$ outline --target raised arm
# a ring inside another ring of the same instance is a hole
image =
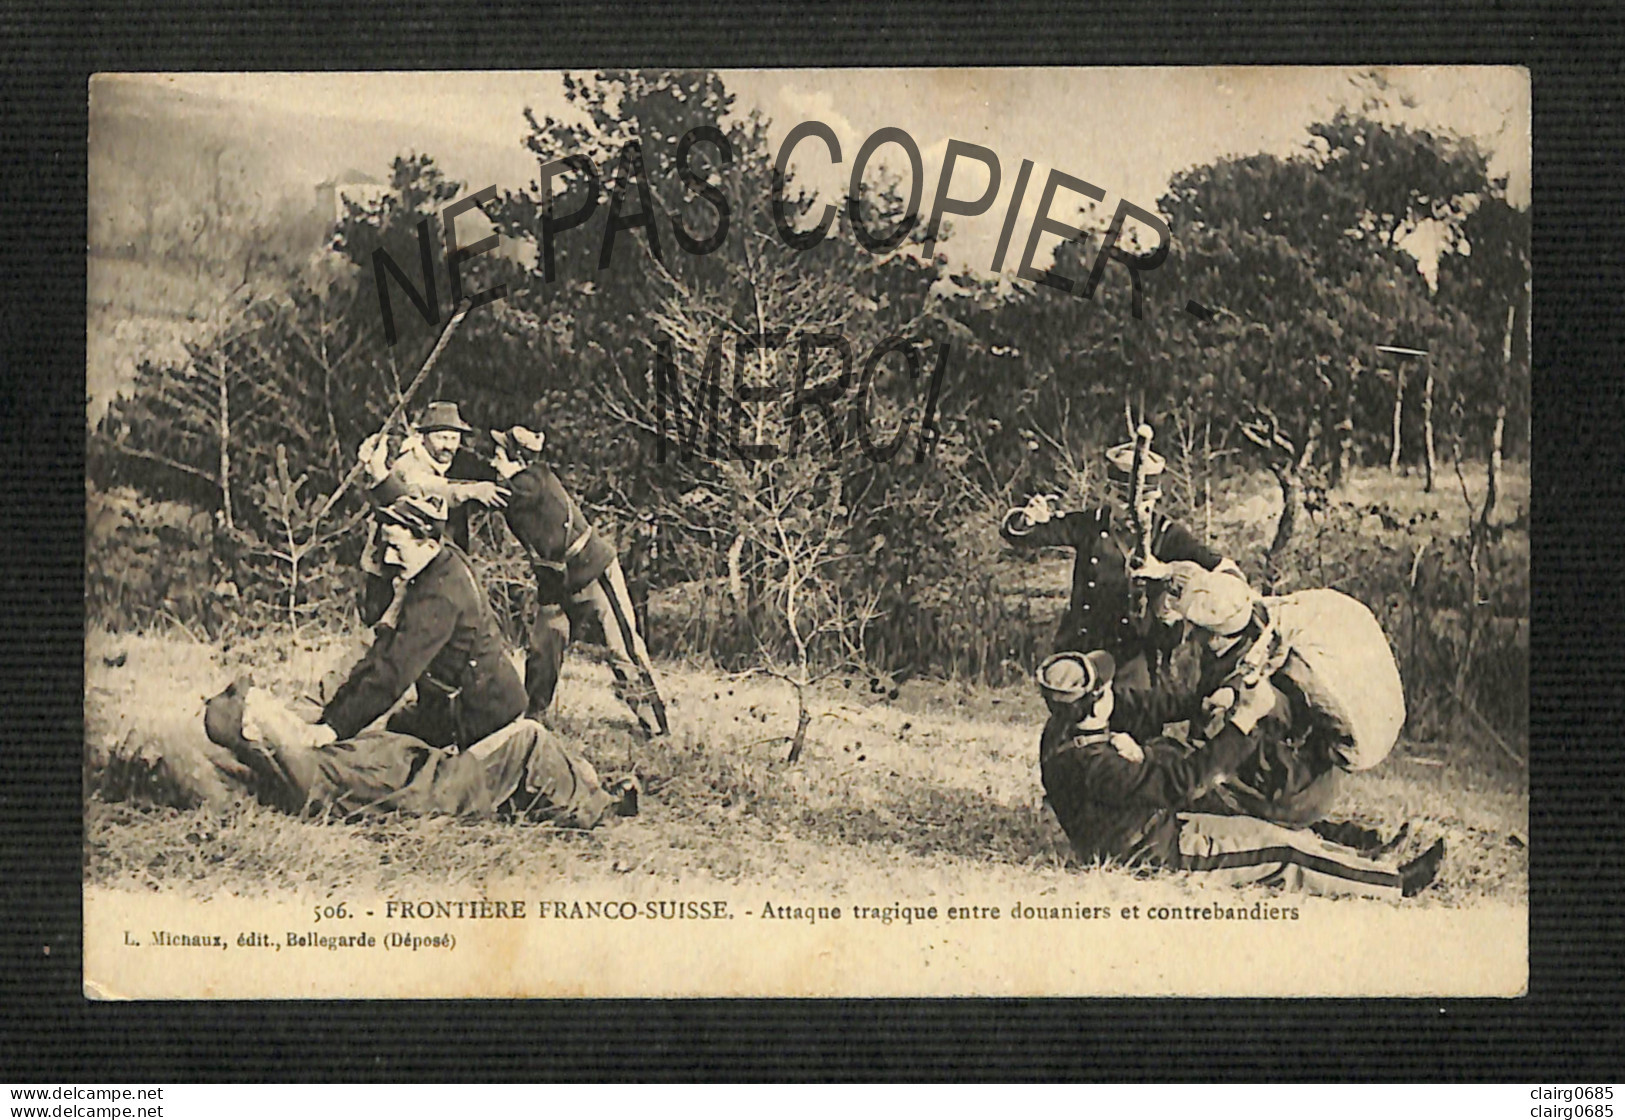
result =
[[[1112,730],[1126,732],[1142,743],[1162,734],[1165,725],[1199,716],[1202,696],[1195,683],[1188,685],[1166,682],[1154,686],[1133,689],[1116,687],[1110,726]]]
[[[1057,513],[1052,510],[1049,496],[1037,495],[1028,502],[1027,506],[1009,511],[1001,524],[1001,537],[1009,543],[1021,547],[1082,546],[1097,529],[1097,513],[1092,510]]]
[[[1205,544],[1179,522],[1166,518],[1154,551],[1157,558],[1166,561],[1188,561],[1196,563],[1208,571],[1224,572],[1245,580],[1244,574],[1236,563]]]

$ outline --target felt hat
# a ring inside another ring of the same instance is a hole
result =
[[[1111,684],[1115,670],[1115,661],[1111,654],[1099,650],[1086,653],[1071,651],[1058,652],[1043,660],[1036,673],[1037,685],[1047,700],[1058,703],[1072,703],[1102,692]]]
[[[428,404],[415,425],[416,430],[423,432],[443,430],[453,430],[472,435],[475,430],[465,423],[461,417],[458,405],[454,402],[436,401]]]

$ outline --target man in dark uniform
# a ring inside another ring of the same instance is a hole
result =
[[[565,651],[577,628],[591,616],[602,626],[618,691],[646,733],[653,733],[641,710],[646,706],[652,713],[659,735],[669,734],[668,718],[618,558],[612,544],[589,524],[578,505],[540,454],[543,436],[520,426],[502,432],[492,432],[496,447],[491,468],[509,494],[503,513],[508,526],[529,557],[537,580],[538,613],[529,635],[525,678],[530,716],[547,710],[553,699]]]
[[[388,729],[410,734],[436,747],[468,746],[523,715],[525,690],[506,652],[501,630],[465,553],[441,539],[445,524],[420,502],[406,497],[378,510],[384,566],[398,570],[399,602],[393,629],[380,637],[327,702],[321,719],[342,739],[349,738],[390,709],[414,683],[417,689],[416,703],[392,716]]]
[[[1133,482],[1134,443],[1109,448],[1106,499],[1100,506],[1067,513],[1055,513],[1046,495],[1035,496],[1026,507],[1009,511],[1000,530],[1005,541],[1020,547],[1068,546],[1076,549],[1070,603],[1057,628],[1054,650],[1107,650],[1118,664],[1118,679],[1134,687],[1148,686],[1164,670],[1183,637],[1183,626],[1157,621],[1148,611],[1136,618],[1131,610],[1130,562],[1136,543],[1129,511]],[[1164,561],[1192,560],[1209,570],[1225,570],[1243,579],[1239,567],[1199,541],[1188,529],[1153,509],[1165,464],[1163,458],[1147,450],[1144,464],[1145,492],[1142,496],[1142,514],[1150,518],[1151,555]]]
[[[1305,830],[1290,829],[1257,818],[1194,811],[1195,805],[1256,752],[1263,726],[1283,719],[1284,698],[1266,681],[1246,691],[1228,713],[1223,728],[1195,752],[1160,735],[1164,721],[1188,709],[1193,696],[1166,689],[1118,690],[1113,687],[1114,662],[1108,653],[1061,652],[1045,660],[1036,677],[1051,713],[1040,740],[1041,774],[1048,801],[1081,860],[1105,859],[1208,873],[1230,883],[1276,885],[1318,894],[1360,894],[1391,899],[1414,895],[1432,881],[1445,852],[1442,839],[1404,866],[1396,866],[1379,852],[1367,855]]]
[[[231,750],[258,777],[261,797],[293,813],[317,807],[344,813],[393,810],[485,814],[506,805],[590,828],[615,801],[586,760],[568,750],[540,724],[522,719],[526,696],[484,592],[463,552],[440,539],[445,525],[421,500],[403,497],[378,511],[381,560],[399,583],[394,625],[380,635],[312,724],[299,719],[259,692],[235,685],[210,702],[204,720],[210,739]],[[365,731],[415,686],[416,702],[393,714],[382,732]],[[625,805],[635,805],[635,783],[619,789]]]

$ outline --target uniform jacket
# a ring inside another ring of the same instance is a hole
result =
[[[517,672],[505,653],[505,643],[485,594],[462,551],[449,543],[405,588],[395,629],[381,635],[325,708],[322,719],[344,740],[352,737],[392,707],[411,685],[417,684],[419,709],[446,708],[444,725],[455,729],[455,743],[466,748],[521,716],[527,697]]]
[[[1118,690],[1110,729],[1130,733],[1143,745],[1143,761],[1126,760],[1109,742],[1110,731],[1085,731],[1068,711],[1052,716],[1041,733],[1040,754],[1042,780],[1050,805],[1081,859],[1109,858],[1128,862],[1169,860],[1177,849],[1178,813],[1194,803],[1253,754],[1261,738],[1276,731],[1274,714],[1247,735],[1229,723],[1206,745],[1195,750],[1162,736],[1163,725],[1193,716],[1200,692],[1155,686],[1144,690]]]
[[[1111,652],[1120,664],[1142,653],[1176,648],[1182,635],[1182,628],[1148,619],[1137,623],[1129,617],[1131,595],[1126,555],[1112,537],[1111,514],[1104,506],[1067,513],[1042,524],[1029,526],[1019,510],[1010,512],[1000,529],[1002,537],[1011,544],[1024,547],[1067,546],[1076,549],[1070,603],[1058,626],[1054,649],[1085,651],[1101,649]],[[1153,514],[1152,553],[1163,561],[1189,560],[1213,571],[1225,562],[1220,555],[1200,542],[1189,530],[1160,513]]]
[[[603,573],[616,556],[613,546],[591,527],[578,505],[546,462],[537,461],[505,481],[488,462],[460,458],[453,461],[452,472],[455,477],[499,482],[511,492],[502,513],[511,531],[529,555],[537,574],[539,591],[544,601],[557,601],[584,588]]]

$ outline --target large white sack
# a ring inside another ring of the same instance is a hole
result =
[[[1311,706],[1337,728],[1343,737],[1342,751],[1345,768],[1356,771],[1372,768],[1388,756],[1396,742],[1406,715],[1402,682],[1388,640],[1376,618],[1365,605],[1347,595],[1331,589],[1314,589],[1265,600],[1287,656],[1279,671],[1295,683]]]

